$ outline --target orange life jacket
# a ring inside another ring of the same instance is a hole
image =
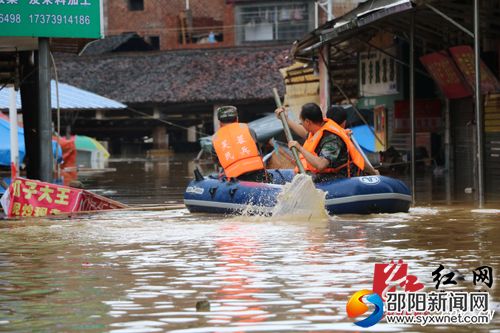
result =
[[[265,169],[263,162],[256,144],[247,125],[239,123],[234,123],[222,126],[212,138],[213,145],[219,160],[224,170],[226,177],[237,177],[245,173]]]
[[[343,129],[340,125],[329,119],[324,119],[324,124],[315,134],[309,133],[309,135],[303,146],[304,148],[315,156],[317,156],[316,149],[325,131],[330,132],[340,137],[346,145],[348,154],[348,159],[346,163],[336,168],[326,168],[320,171],[307,161],[303,155],[300,155],[300,159],[306,171],[310,171],[314,173],[336,173],[344,168],[348,168],[348,175],[350,178],[350,167],[353,162],[361,171],[364,170],[365,165],[365,161],[362,155],[355,147],[348,134],[348,130]]]

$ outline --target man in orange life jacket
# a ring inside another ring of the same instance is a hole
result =
[[[345,128],[349,127],[347,123],[347,112],[345,108],[341,106],[332,105],[327,111],[326,114],[326,118],[328,118],[332,120],[343,128],[345,129]]]
[[[256,137],[255,132],[248,127],[248,125],[238,122],[238,115],[236,107],[232,106],[223,106],[217,109],[217,115],[221,127],[214,135],[212,139],[213,147],[217,155],[220,165],[223,167],[226,178],[236,178],[240,180],[263,182],[268,180],[261,154],[256,142]]]
[[[320,107],[314,103],[307,103],[302,108],[300,115],[301,125],[286,117],[289,127],[298,135],[306,140],[303,146],[296,141],[289,141],[289,148],[296,147],[301,155],[301,161],[306,171],[312,174],[314,182],[321,182],[337,178],[357,176],[368,174],[379,174],[364,159],[349,137],[348,132],[339,125],[330,119],[324,118]],[[285,108],[278,108],[276,111],[277,117],[281,112],[285,112]]]

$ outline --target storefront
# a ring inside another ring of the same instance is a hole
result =
[[[338,96],[338,73],[333,69],[335,64],[353,58],[357,58],[358,70],[353,80],[357,80],[357,94],[349,94],[348,100],[357,100],[359,108],[385,108],[387,147],[394,145],[406,152],[411,161],[412,184],[415,189],[416,161],[427,158],[429,162],[438,165],[449,177],[447,183],[455,188],[454,193],[464,193],[461,199],[474,200],[482,207],[484,200],[494,200],[498,197],[494,189],[499,187],[500,160],[498,155],[499,108],[495,93],[500,92],[498,84],[500,33],[495,25],[500,18],[500,3],[493,1],[469,1],[465,4],[457,0],[433,1],[401,1],[380,0],[361,3],[356,9],[321,26],[296,43],[292,50],[294,57],[328,69],[328,77],[320,77],[320,86],[328,83],[329,98],[334,102],[341,100]],[[447,79],[454,74],[446,69],[424,65],[426,55],[444,53],[451,58],[458,71],[460,85],[454,87],[456,95],[450,95],[439,80],[439,71]],[[475,62],[476,44],[483,62]],[[481,75],[475,76],[475,66],[481,66]],[[481,93],[475,96],[476,81]],[[317,61],[325,57],[327,61]],[[480,101],[476,109],[476,100]]]

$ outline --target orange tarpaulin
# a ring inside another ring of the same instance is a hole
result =
[[[59,138],[58,141],[61,146],[63,154],[63,162],[61,166],[63,168],[76,167],[76,156],[77,152],[75,142],[75,136],[71,136],[69,139],[62,137]]]

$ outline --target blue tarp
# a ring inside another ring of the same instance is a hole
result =
[[[356,126],[351,128],[353,135],[358,143],[361,147],[363,149],[368,152],[372,153],[375,152],[375,137],[372,131],[373,131],[373,126],[371,129],[366,125],[359,125],[361,126]]]
[[[10,166],[11,161],[10,154],[10,123],[6,120],[0,117],[0,166]],[[18,134],[19,156],[20,164],[24,161],[26,150],[25,151],[24,130],[22,127],[18,127]],[[62,150],[60,146],[54,141],[52,141],[52,145],[54,156],[57,150],[57,157],[58,162],[62,162]]]
[[[0,166],[10,166],[11,161],[10,152],[10,124],[7,120],[0,118]],[[22,161],[24,160],[25,152],[24,133],[24,129],[22,127],[18,127],[18,134],[19,156],[19,160]]]

